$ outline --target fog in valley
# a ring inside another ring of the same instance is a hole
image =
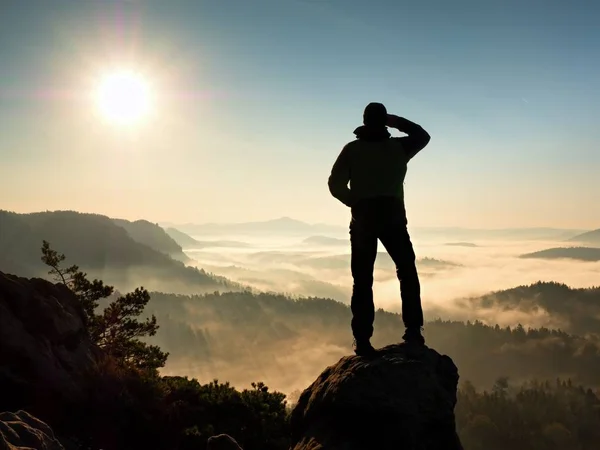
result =
[[[441,317],[457,320],[478,319],[488,323],[504,325],[515,325],[520,322],[525,326],[555,326],[552,317],[524,315],[515,313],[464,308],[462,299],[539,281],[552,281],[566,284],[572,287],[592,287],[600,285],[600,261],[579,261],[571,259],[550,260],[519,257],[522,255],[565,245],[564,241],[555,240],[487,239],[459,243],[451,242],[452,234],[448,232],[448,240],[441,231],[436,238],[419,237],[419,233],[413,233],[414,248],[417,255],[425,314],[430,319]],[[206,270],[260,290],[278,292],[299,296],[327,297],[349,304],[352,284],[350,269],[350,245],[348,236],[340,232],[333,237],[295,236],[276,237],[241,235],[224,237],[219,235],[203,235],[194,237],[205,242],[214,242],[217,247],[198,249],[192,247],[183,249],[194,261],[190,263]],[[399,286],[393,262],[379,242],[375,271],[374,295],[376,307],[395,312],[400,312]],[[243,248],[219,247],[219,243],[230,240],[246,244]],[[327,243],[327,238],[337,242]]]
[[[182,248],[191,259],[188,263],[249,287],[253,291],[192,297],[155,293],[148,308],[158,316],[161,328],[154,340],[171,354],[163,373],[188,375],[204,382],[214,379],[227,380],[241,388],[257,380],[293,396],[306,387],[326,366],[351,353],[350,310],[342,304],[349,304],[352,283],[350,271],[348,233],[344,228],[293,232],[221,232],[199,233],[190,225],[176,228],[191,237]],[[588,289],[600,285],[600,261],[521,257],[541,250],[573,246],[567,240],[581,230],[546,230],[514,232],[483,232],[463,230],[411,230],[418,261],[426,323],[425,334],[430,346],[450,355],[461,369],[461,377],[488,388],[498,376],[507,375],[512,379],[551,378],[562,375],[597,385],[593,372],[600,369],[596,335],[600,333],[600,290]],[[399,341],[404,329],[398,314],[401,307],[398,282],[391,259],[379,243],[374,290],[376,308],[381,308],[376,318],[374,344],[380,346]],[[528,328],[542,328],[541,333],[526,333]],[[543,330],[546,328],[564,330],[564,334]],[[491,354],[495,360],[490,365],[484,362]],[[477,323],[471,327],[460,322],[468,321]]]

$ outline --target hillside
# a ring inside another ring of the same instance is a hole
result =
[[[184,254],[182,247],[161,227],[146,220],[129,221],[122,219],[112,219],[114,223],[124,228],[135,241],[167,255],[178,261],[185,262],[189,262],[190,258]]]
[[[171,227],[166,227],[165,231],[177,244],[183,248],[191,248],[196,246],[200,244],[197,240],[185,233],[175,228]]]
[[[348,329],[349,307],[324,299],[292,300],[283,296],[240,292],[189,297],[153,293],[153,308],[159,311],[160,337],[166,347],[173,349],[174,366],[165,377],[115,365],[116,360],[89,339],[76,298],[64,286],[0,273],[0,353],[3,357],[0,404],[0,448],[64,449],[74,449],[139,450],[151,448],[188,449],[312,450],[317,439],[324,442],[323,449],[333,449],[336,441],[347,447],[357,440],[365,443],[364,448],[404,448],[405,433],[416,426],[428,448],[451,449],[457,433],[467,449],[595,449],[600,436],[598,381],[600,358],[597,342],[549,329],[500,328],[478,324],[435,320],[425,325],[430,349],[414,352],[402,344],[382,347],[374,358],[351,356]],[[376,346],[398,341],[400,316],[377,311]],[[276,388],[283,385],[299,387],[287,397]],[[367,425],[355,424],[359,432],[348,434],[347,427],[356,418]],[[434,347],[450,349],[444,356],[430,348]],[[229,381],[249,387],[237,389]]]
[[[580,234],[568,240],[574,242],[584,243],[589,245],[600,246],[600,228],[595,230]]]
[[[469,309],[481,312],[486,311],[508,311],[516,315],[534,317],[539,321],[546,320],[548,326],[558,326],[569,333],[580,334],[596,333],[600,337],[600,286],[595,288],[572,288],[564,284],[553,282],[539,282],[529,285],[524,285],[474,298],[464,299],[461,304]]]
[[[68,256],[67,262],[76,263],[92,277],[98,277],[122,290],[129,290],[136,286],[143,285],[149,289],[171,292],[195,293],[227,288],[239,288],[236,284],[194,268],[189,267],[156,250],[133,239],[125,229],[106,216],[68,211],[45,212],[22,214],[0,211],[0,270],[29,277],[47,277],[47,268],[42,264],[40,249],[43,240],[47,240],[55,250]]]
[[[242,385],[254,379],[263,379],[269,386],[289,392],[301,388],[327,365],[351,352],[350,307],[336,301],[316,298],[295,300],[283,295],[255,294],[239,292],[188,297],[153,293],[148,309],[157,315],[161,328],[153,341],[171,354],[165,373],[186,372],[206,382],[217,376]],[[595,340],[544,328],[527,331],[521,327],[505,328],[479,323],[435,320],[426,322],[425,335],[429,346],[452,357],[461,369],[461,378],[469,380],[481,387],[491,387],[501,372],[516,383],[528,379],[554,379],[558,377],[570,377],[579,382],[600,386],[597,375],[600,370],[600,350]],[[400,315],[378,310],[376,314],[374,344],[379,347],[400,341],[403,328]],[[522,295],[534,296],[546,287],[555,294],[554,303],[573,301],[571,289],[557,285],[541,285]],[[595,301],[600,308],[599,292],[581,293],[581,299],[563,314],[565,318],[584,305],[583,297],[589,295],[588,305]],[[572,324],[582,330],[587,326],[573,315]],[[590,324],[600,330],[600,319]]]
[[[89,325],[89,315],[82,306],[81,298],[62,283],[55,284],[43,279],[30,279],[0,272],[0,450],[80,450],[87,449],[122,450],[169,449],[173,450],[208,449],[207,440],[215,431],[236,434],[247,450],[287,450],[284,394],[269,391],[260,383],[250,390],[236,390],[228,384],[211,381],[203,386],[182,376],[162,377],[151,368],[138,366],[140,351],[145,348],[136,337],[144,336],[136,326],[137,308],[145,304],[114,301],[110,307],[112,323],[100,333],[94,333]],[[116,342],[104,339],[108,335],[118,339],[120,352],[109,351]],[[128,348],[127,358],[121,353],[124,346]],[[263,432],[265,422],[268,426],[268,437]],[[243,427],[245,432],[241,436],[237,434]]]
[[[578,247],[569,247],[565,248],[553,248],[521,255],[520,258],[558,259],[571,259],[590,262],[600,261],[600,248]]]

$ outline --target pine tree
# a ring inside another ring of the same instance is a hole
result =
[[[158,346],[148,344],[139,339],[145,337],[155,335],[159,327],[155,316],[142,320],[138,319],[143,312],[150,299],[148,291],[141,287],[128,294],[120,295],[98,314],[101,299],[105,299],[113,295],[115,287],[106,285],[100,280],[89,281],[86,273],[82,272],[76,264],[65,268],[61,267],[61,263],[65,261],[66,257],[51,248],[49,243],[44,240],[42,247],[42,261],[51,268],[48,273],[54,277],[55,281],[66,285],[78,298],[84,312],[86,323],[91,339],[108,355],[125,366],[141,369],[155,370],[164,366],[168,357],[168,353],[162,352]]]

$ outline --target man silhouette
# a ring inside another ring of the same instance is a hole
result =
[[[416,268],[415,255],[408,231],[403,188],[408,162],[430,142],[430,136],[422,127],[406,119],[393,115],[388,115],[385,106],[380,103],[371,103],[364,109],[363,124],[354,130],[355,140],[346,144],[333,165],[328,182],[329,189],[332,195],[351,209],[350,235],[351,251],[351,269],[353,284],[351,303],[352,317],[351,325],[354,338],[354,350],[357,355],[371,354],[374,350],[370,342],[372,336],[375,312],[373,300],[373,275],[379,239],[394,262],[400,283],[403,321],[406,329],[403,338],[406,343],[424,345],[424,339],[421,333],[423,318],[420,294],[420,284]],[[404,137],[391,137],[387,127],[393,127],[408,135]]]

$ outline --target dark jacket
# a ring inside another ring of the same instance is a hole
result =
[[[416,124],[400,117],[395,117],[394,127],[408,135],[404,137],[391,137],[386,127],[374,128],[363,126],[357,128],[354,132],[357,139],[345,145],[334,164],[328,182],[329,190],[334,197],[349,207],[364,199],[380,197],[393,197],[403,202],[404,198],[403,186],[408,162],[430,142],[430,136],[423,128]]]

